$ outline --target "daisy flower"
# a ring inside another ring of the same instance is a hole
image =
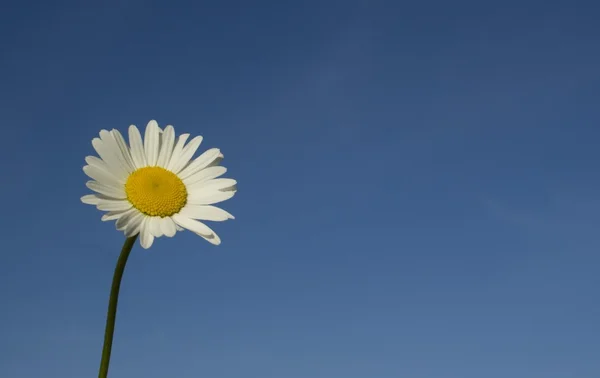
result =
[[[147,124],[143,139],[137,126],[131,125],[128,130],[129,146],[118,130],[100,130],[99,137],[92,140],[92,144],[99,157],[88,156],[83,170],[92,180],[85,185],[96,193],[83,196],[81,202],[95,206],[99,210],[107,212],[102,217],[103,221],[115,220],[117,229],[123,232],[128,238],[139,235],[141,246],[146,249],[151,247],[155,238],[163,236],[173,237],[177,231],[189,230],[215,245],[219,245],[221,241],[218,235],[202,221],[223,221],[234,218],[231,214],[213,205],[231,198],[236,192],[236,180],[221,177],[227,169],[219,165],[223,157],[219,149],[212,148],[192,159],[204,138],[197,136],[186,143],[190,135],[183,134],[176,138],[174,127],[168,124],[163,131],[153,119]]]

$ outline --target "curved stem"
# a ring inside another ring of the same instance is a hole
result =
[[[137,238],[137,235],[126,239],[121,251],[114,273],[110,295],[105,332],[104,342],[100,367],[99,372],[99,378],[106,378],[108,374],[113,337],[116,318],[116,312],[121,281],[128,258],[134,244]]]

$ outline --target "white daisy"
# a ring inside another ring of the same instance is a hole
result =
[[[144,141],[135,125],[129,127],[129,147],[119,130],[101,130],[99,138],[92,139],[92,144],[100,158],[93,156],[86,157],[87,165],[82,169],[92,180],[85,185],[96,193],[81,197],[81,201],[86,204],[95,205],[99,210],[108,212],[101,217],[103,221],[116,220],[116,227],[128,237],[140,234],[140,243],[143,248],[149,248],[157,236],[173,237],[177,231],[190,230],[216,246],[222,241],[213,230],[198,220],[221,221],[234,218],[231,214],[212,205],[233,197],[236,192],[236,180],[218,177],[226,173],[226,168],[218,165],[223,157],[219,149],[213,147],[192,160],[203,138],[199,135],[186,144],[189,134],[181,134],[176,141],[174,128],[170,125],[162,131],[154,119],[146,126]]]

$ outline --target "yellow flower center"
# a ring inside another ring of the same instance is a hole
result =
[[[128,199],[134,207],[144,214],[151,216],[167,217],[177,213],[186,205],[188,193],[186,187],[180,178],[172,172],[160,167],[145,167],[137,170],[130,174],[125,185],[125,191]]]

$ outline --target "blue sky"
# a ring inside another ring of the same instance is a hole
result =
[[[224,152],[228,175],[239,181],[238,196],[223,205],[237,220],[212,225],[224,242],[217,248],[188,232],[171,239],[159,238],[149,251],[135,247],[123,281],[110,377],[399,378],[594,378],[600,376],[600,306],[599,302],[600,150],[600,7],[591,1],[452,2],[334,1],[329,2],[245,1],[184,2],[114,1],[87,3],[73,1],[4,3],[0,16],[2,147],[0,151],[3,247],[0,253],[0,376],[10,378],[92,377],[97,375],[110,281],[123,237],[95,209],[78,202],[85,189],[84,157],[94,153],[90,141],[102,129],[144,126],[150,119],[205,138],[201,150],[217,146]]]

